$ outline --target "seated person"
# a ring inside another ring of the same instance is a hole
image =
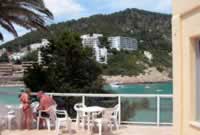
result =
[[[37,94],[38,99],[39,97],[40,104],[38,108],[38,110],[47,110],[50,106],[55,105],[56,105],[56,103],[53,98],[47,95],[42,91],[39,91]]]
[[[41,110],[48,110],[50,106],[51,108],[52,105],[56,105],[56,103],[53,98],[47,95],[42,91],[40,91],[37,93],[37,97],[39,98],[40,103],[39,104],[38,111]],[[52,117],[56,117],[50,114],[52,114],[50,109],[49,111],[43,112],[41,115],[44,117],[50,117],[51,121],[52,120],[56,119]]]

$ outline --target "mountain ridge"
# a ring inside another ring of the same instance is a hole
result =
[[[48,32],[36,31],[30,32],[18,38],[1,45],[0,48],[4,47],[12,51],[17,51],[21,48],[33,43],[38,42],[43,38],[51,39],[53,34],[54,35],[61,33],[61,32],[66,30],[81,33],[79,34],[96,33],[101,33],[107,36],[114,36],[118,35],[123,36],[128,36],[136,38],[140,41],[140,40],[145,42],[146,39],[149,40],[147,37],[149,34],[147,33],[152,33],[157,31],[164,33],[164,32],[168,33],[163,37],[169,39],[170,41],[171,35],[171,29],[169,30],[165,30],[170,28],[171,26],[171,15],[167,14],[153,12],[137,9],[133,8],[135,9],[128,9],[110,14],[98,14],[88,17],[81,18],[76,20],[73,20],[62,22],[48,26],[48,28],[51,34]],[[145,38],[140,38],[143,36]],[[162,34],[158,34],[159,36]],[[143,43],[139,43],[139,45],[141,44]],[[164,29],[164,31],[161,30]]]
[[[146,11],[137,9],[126,9],[126,10],[106,15],[101,14],[95,15],[88,17],[55,24],[48,26],[49,32],[39,31],[35,31],[28,33],[21,37],[7,43],[1,46],[1,48],[5,47],[10,51],[18,51],[22,48],[33,43],[41,42],[41,39],[46,38],[50,40],[56,38],[57,36],[65,31],[69,31],[74,32],[81,34],[101,33],[106,37],[111,36],[126,36],[136,38],[138,42],[138,50],[131,52],[126,52],[122,51],[117,53],[116,52],[108,58],[108,65],[103,65],[103,74],[108,75],[133,75],[137,76],[141,74],[148,74],[151,72],[147,69],[156,68],[160,72],[166,72],[171,78],[172,72],[172,50],[171,27],[171,15]],[[153,60],[148,60],[144,54],[145,50],[152,54]],[[167,76],[163,74],[163,77]]]

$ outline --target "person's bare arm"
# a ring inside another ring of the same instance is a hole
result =
[[[43,110],[43,105],[42,107],[43,103],[43,100],[41,98],[40,103],[37,109],[38,110]]]

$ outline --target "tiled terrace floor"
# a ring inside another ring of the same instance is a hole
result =
[[[104,132],[103,135],[174,135],[173,132],[173,127],[169,126],[163,126],[159,127],[153,126],[145,126],[125,125],[121,125],[121,126],[120,130],[116,131],[116,130],[111,133],[109,132]],[[46,130],[33,130],[29,131],[26,130],[22,131],[3,131],[2,135],[55,135],[55,132],[53,131],[49,132]],[[81,129],[78,131],[73,128],[73,132],[72,135],[90,135],[90,133]],[[65,131],[63,131],[62,135],[67,135],[69,134]],[[94,133],[94,135],[98,135],[98,133]]]

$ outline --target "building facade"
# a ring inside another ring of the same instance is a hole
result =
[[[175,131],[174,135],[200,135],[200,76],[200,0],[173,0],[173,16],[172,23],[173,29],[172,27],[173,34],[172,32],[173,38],[173,74],[174,108],[173,110],[174,114],[174,125]]]
[[[88,34],[86,35],[82,35],[81,37],[82,41],[82,45],[85,47],[89,47],[93,49],[94,54],[96,61],[100,63],[107,64],[107,59],[108,53],[106,48],[105,47],[101,48],[101,46],[100,48],[101,44],[99,40],[100,37],[104,37],[103,36],[102,34],[93,34],[92,36]]]
[[[45,47],[49,45],[49,41],[46,39],[42,39],[41,43],[35,43],[30,45],[30,49],[31,51],[35,51],[43,47]]]
[[[20,60],[31,52],[39,50],[38,51],[38,62],[40,63],[42,58],[41,57],[40,48],[48,46],[49,42],[47,39],[42,39],[41,43],[36,43],[29,45],[30,49],[31,50],[27,49],[28,47],[23,48],[20,52],[17,52],[10,55],[9,58],[11,60]]]
[[[126,50],[130,51],[137,50],[138,48],[138,44],[136,39],[129,37],[115,36],[117,37],[109,37],[108,40],[110,43],[111,48],[114,49],[118,50],[118,51],[122,50]]]
[[[91,48],[96,45],[99,46],[100,44],[99,38],[104,36],[101,34],[95,34],[91,35],[89,34],[85,34],[87,35],[82,35],[81,37],[82,41],[82,45],[85,47],[91,47]]]
[[[27,55],[27,52],[16,52],[18,53],[14,53],[9,56],[9,59],[12,60],[20,60],[25,56]]]

